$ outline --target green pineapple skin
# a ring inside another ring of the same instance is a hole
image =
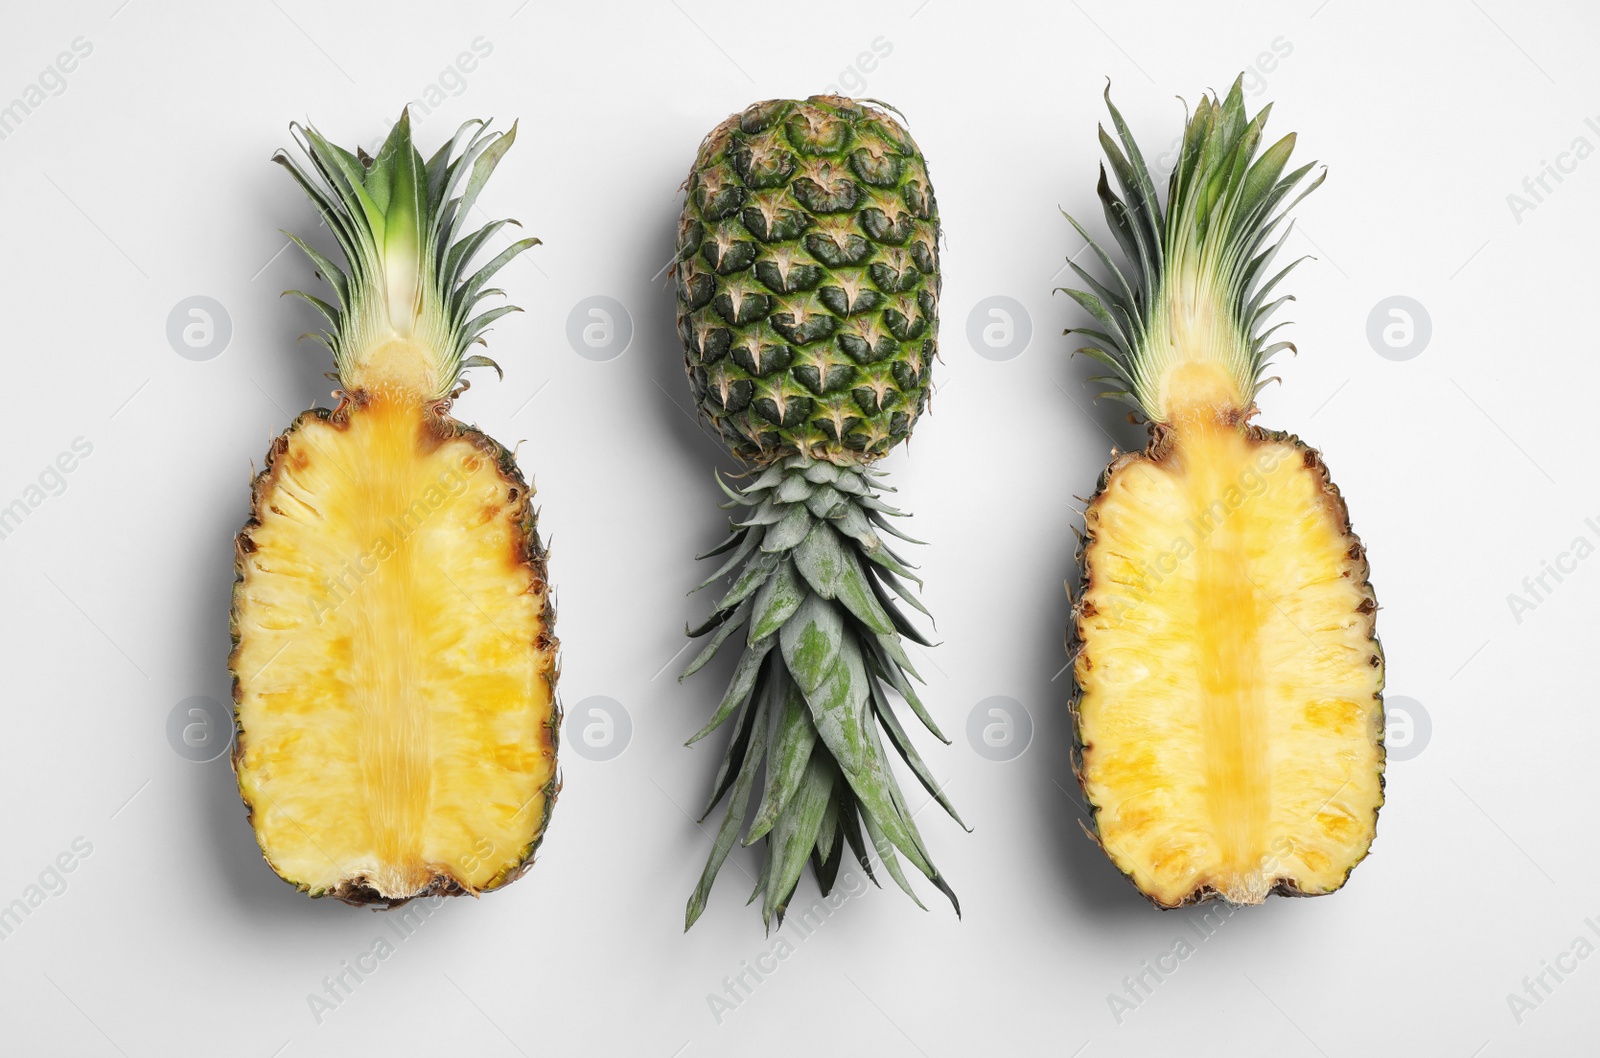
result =
[[[909,436],[930,395],[930,367],[937,353],[938,213],[924,158],[905,129],[891,115],[840,96],[814,96],[804,101],[772,100],[755,104],[721,122],[704,140],[685,185],[687,194],[678,234],[676,265],[677,321],[698,406],[737,456],[762,465],[796,454],[843,464],[871,462]]]

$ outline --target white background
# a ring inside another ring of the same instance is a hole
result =
[[[734,1055],[1574,1055],[1595,1053],[1600,957],[1586,960],[1518,1023],[1507,1000],[1598,919],[1595,631],[1600,559],[1587,558],[1519,621],[1506,597],[1583,537],[1600,543],[1593,460],[1599,160],[1584,160],[1520,217],[1506,199],[1581,136],[1600,148],[1597,13],[1586,4],[1357,2],[999,5],[661,2],[629,4],[203,3],[14,5],[0,37],[0,103],[17,94],[79,36],[93,51],[0,145],[6,441],[0,454],[0,505],[18,497],[80,435],[94,451],[0,548],[5,722],[0,744],[0,905],[17,898],[79,836],[94,850],[0,947],[0,1051],[30,1055]],[[224,758],[196,765],[168,745],[168,713],[190,695],[226,701],[232,538],[246,516],[250,468],[299,409],[328,400],[326,351],[294,338],[317,321],[279,291],[315,282],[277,229],[315,230],[309,203],[268,157],[306,117],[340,144],[371,143],[480,36],[493,48],[416,130],[426,152],[466,117],[520,118],[519,139],[483,198],[488,214],[516,216],[545,243],[501,274],[525,314],[502,320],[489,339],[506,381],[480,372],[457,413],[511,444],[537,482],[559,598],[566,706],[608,696],[631,718],[631,743],[609,762],[562,747],[566,786],[536,868],[505,892],[446,904],[318,1025],[306,999],[386,930],[383,916],[297,895],[261,862]],[[1113,406],[1095,409],[1061,328],[1084,320],[1054,288],[1081,245],[1057,207],[1101,225],[1093,192],[1105,78],[1151,156],[1177,135],[1184,99],[1226,84],[1282,41],[1251,87],[1331,177],[1302,207],[1291,251],[1318,255],[1291,279],[1299,351],[1261,398],[1261,424],[1294,430],[1324,451],[1371,556],[1392,694],[1422,703],[1433,737],[1392,764],[1374,853],[1338,895],[1241,910],[1118,1024],[1106,997],[1174,944],[1201,912],[1151,909],[1083,836],[1067,758],[1063,632],[1078,496],[1089,495],[1112,446],[1142,443]],[[717,671],[678,685],[683,624],[705,612],[692,555],[721,538],[712,467],[731,462],[693,422],[665,279],[683,176],[705,131],[751,101],[837,86],[896,104],[927,155],[946,231],[943,348],[933,412],[887,464],[910,511],[942,645],[926,654],[927,700],[955,744],[919,743],[974,832],[929,811],[918,820],[966,912],[960,921],[925,884],[926,913],[891,888],[853,897],[718,1024],[706,997],[776,943],[744,905],[757,850],[734,854],[699,926],[684,936],[681,913],[709,844],[693,823],[721,747],[682,748],[722,689]],[[234,331],[222,356],[193,363],[167,342],[168,312],[193,294],[221,301]],[[595,294],[626,305],[634,335],[623,355],[595,363],[568,344],[568,313]],[[1035,732],[1017,760],[985,760],[966,738],[968,714],[991,695],[1023,703]],[[1365,336],[1373,306],[1398,293],[1426,306],[1433,338],[1413,360],[1381,358]],[[965,338],[972,307],[999,294],[1027,307],[1033,338],[1013,360],[983,359]],[[889,54],[846,75],[879,37]]]

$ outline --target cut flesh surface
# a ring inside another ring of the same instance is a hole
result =
[[[1080,766],[1102,844],[1118,866],[1157,904],[1173,906],[1215,894],[1240,904],[1261,902],[1272,890],[1310,895],[1335,890],[1368,851],[1382,799],[1382,659],[1373,633],[1375,605],[1363,552],[1317,455],[1294,438],[1198,417],[1169,428],[1147,453],[1119,456],[1088,513],[1084,592],[1077,609]]]
[[[554,788],[554,642],[548,632],[542,552],[530,544],[533,523],[525,485],[501,466],[501,450],[484,436],[408,402],[352,403],[334,414],[308,413],[275,445],[268,471],[257,481],[255,517],[240,537],[234,620],[238,642],[232,662],[239,733],[234,766],[263,852],[280,875],[310,892],[366,902],[394,902],[430,892],[490,890],[517,876],[541,834]]]

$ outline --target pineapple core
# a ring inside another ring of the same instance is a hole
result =
[[[1364,558],[1318,460],[1295,439],[1266,437],[1239,424],[1232,408],[1204,399],[1176,403],[1173,426],[1151,453],[1123,456],[1089,512],[1088,583],[1080,608],[1078,669],[1084,780],[1103,842],[1114,861],[1155,902],[1170,907],[1213,892],[1235,903],[1259,903],[1278,885],[1307,895],[1335,890],[1368,849],[1382,797],[1381,662],[1371,636],[1372,601]],[[1168,391],[1211,394],[1216,380],[1197,362]]]
[[[443,424],[416,401],[355,401],[328,420],[308,413],[288,435],[260,489],[235,597],[240,640],[234,666],[241,737],[235,764],[264,854],[282,876],[313,892],[393,901],[444,888],[476,892],[509,881],[542,829],[554,765],[550,678],[554,652],[545,627],[545,584],[528,561],[523,487],[502,475],[494,445],[466,428]]]

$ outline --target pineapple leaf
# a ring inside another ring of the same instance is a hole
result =
[[[288,290],[283,292],[283,296],[294,296],[302,299],[309,303],[325,316],[336,328],[340,319],[339,310],[321,299],[299,290]]]
[[[764,552],[778,552],[790,550],[805,538],[813,521],[804,503],[792,503],[783,508],[783,516],[767,530],[761,546]]]
[[[830,797],[828,805],[819,827],[816,841],[814,865],[822,895],[826,896],[833,886],[840,860],[839,854],[842,850],[842,835],[838,825],[842,802],[838,794],[838,784],[834,783],[834,796]]]
[[[805,600],[779,633],[779,641],[788,670],[808,698],[817,693],[832,674],[844,645],[844,622],[839,610],[815,594],[808,594]]]
[[[865,516],[877,527],[906,542],[925,546],[926,542],[910,536],[893,524],[889,519],[878,512],[870,512]]]
[[[795,562],[787,558],[780,562],[774,573],[759,590],[753,601],[753,617],[748,638],[750,644],[767,639],[782,628],[804,601],[807,591],[796,570]]]
[[[1084,289],[1066,291],[1104,329],[1087,333],[1097,343],[1079,350],[1111,368],[1113,387],[1099,395],[1131,403],[1153,422],[1169,421],[1164,378],[1182,363],[1202,360],[1217,364],[1231,384],[1230,400],[1242,410],[1249,405],[1271,352],[1263,322],[1281,300],[1263,310],[1268,294],[1289,269],[1267,278],[1267,268],[1283,240],[1268,244],[1291,211],[1326,175],[1304,182],[1314,163],[1287,171],[1297,138],[1291,133],[1263,148],[1270,106],[1247,116],[1241,75],[1222,99],[1204,95],[1186,120],[1176,165],[1169,180],[1165,206],[1159,201],[1139,147],[1106,89],[1106,105],[1116,134],[1097,131],[1105,157],[1095,189],[1125,264],[1120,266],[1072,216],[1067,219],[1094,251],[1104,282],[1069,260]]]
[[[877,681],[869,678],[874,710],[890,737],[890,741],[927,791],[954,820],[970,833],[972,828],[966,825],[911,743]]]
[[[834,484],[839,481],[841,476],[851,476],[842,472],[840,468],[828,461],[812,461],[805,465],[802,474],[804,480],[816,484]]]
[[[763,712],[766,702],[760,701],[751,723],[750,745],[746,748],[732,790],[729,806],[715,838],[707,863],[686,907],[685,930],[689,929],[703,912],[716,877],[735,841],[747,815],[749,794],[764,754],[765,728]]]
[[[687,741],[685,745],[692,745],[708,735],[722,725],[730,715],[748,699],[756,683],[763,663],[774,644],[774,639],[768,638],[751,642],[741,656],[724,696],[713,716],[704,727]]]
[[[751,795],[738,790],[753,755],[759,755],[766,774],[755,815],[742,840],[750,846],[765,838],[765,860],[750,900],[760,899],[764,920],[781,922],[806,862],[811,862],[824,893],[831,888],[848,844],[876,885],[859,826],[864,818],[894,876],[903,856],[944,890],[949,889],[933,867],[900,793],[878,725],[883,725],[895,750],[936,798],[954,814],[887,699],[893,687],[935,736],[946,742],[909,682],[917,676],[900,642],[901,634],[928,643],[891,600],[897,591],[916,601],[901,578],[914,576],[873,527],[897,513],[877,501],[876,472],[862,466],[831,466],[821,471],[809,457],[794,455],[763,471],[755,482],[738,491],[717,479],[732,505],[755,505],[746,523],[717,550],[727,556],[717,577],[744,566],[699,632],[713,637],[684,675],[704,665],[735,629],[746,629],[746,645],[722,698],[693,743],[737,716],[707,807],[709,813],[731,789],[741,824]],[[712,879],[727,853],[720,836],[692,907],[698,916]],[[762,715],[759,738],[749,718]]]
[[[753,694],[746,696],[739,704],[735,721],[724,749],[724,753],[712,786],[712,792],[697,822],[702,824],[725,795],[737,777],[746,751],[750,744],[751,727],[750,720],[755,711],[761,708],[760,700],[764,690],[758,685]]]
[[[761,541],[761,533],[753,529],[742,529],[722,545],[700,557],[705,558],[720,555],[737,543],[737,549],[718,570],[697,586],[691,593],[700,591],[720,580],[746,559]]]
[[[739,530],[732,533],[720,544],[708,551],[695,556],[697,560],[701,560],[722,555],[744,541],[751,530]]]
[[[495,369],[498,377],[503,380],[504,372],[498,363],[489,357],[478,355],[473,355],[462,359],[461,366],[462,372],[471,368],[488,367]]]
[[[541,245],[541,239],[529,237],[515,242],[484,265],[460,286],[452,296],[452,308],[462,315],[488,293],[482,289],[487,280],[514,258],[534,246]],[[469,334],[475,334],[470,325],[464,330]],[[497,311],[502,313],[508,311],[508,307]]]
[[[816,487],[809,479],[808,474],[802,473],[797,475],[788,475],[779,484],[773,494],[776,501],[782,503],[797,504],[810,498]]]
[[[861,814],[861,818],[873,847],[877,853],[880,863],[902,891],[913,900],[921,910],[928,910],[911,887],[900,866],[894,845],[885,835],[881,826],[876,822],[871,814],[863,810]]]
[[[743,625],[750,607],[746,604],[740,606],[733,614],[724,621],[700,653],[686,668],[680,678],[686,678],[707,664],[726,640]]]
[[[788,903],[796,887],[801,872],[811,856],[823,818],[830,803],[837,772],[825,753],[813,753],[805,768],[803,779],[773,828],[768,843],[770,871],[763,907],[763,919],[768,925],[775,916],[780,925]]]
[[[932,718],[919,698],[903,670],[889,659],[880,642],[870,644],[874,653],[873,661],[876,669],[881,677],[887,680],[912,709],[914,713],[933,736],[946,745],[951,744],[951,740],[944,734]]]
[[[349,285],[346,275],[331,261],[296,235],[285,232],[284,234],[300,248],[314,264],[320,274],[334,289],[338,297],[341,313],[349,308]],[[335,318],[334,323],[340,322]]]
[[[426,162],[414,147],[408,108],[394,125],[374,159],[332,144],[314,127],[291,124],[291,131],[309,165],[304,167],[281,150],[274,156],[307,194],[334,235],[345,261],[342,269],[291,235],[337,292],[339,309],[330,343],[341,384],[352,392],[374,385],[401,385],[428,401],[449,401],[458,391],[462,371],[486,363],[467,354],[493,320],[516,308],[505,306],[468,318],[479,301],[503,292],[487,288],[487,281],[509,260],[537,244],[537,239],[518,240],[468,277],[462,278],[473,257],[507,221],[493,221],[458,241],[458,229],[499,161],[514,140],[515,126],[507,133],[489,132],[485,122],[468,121]],[[396,337],[420,351],[429,369],[421,378],[410,367],[397,372],[393,356],[411,357],[412,353],[388,354],[383,352]]]
[[[758,589],[775,567],[778,561],[778,556],[766,554],[757,555],[736,580],[728,592],[715,606],[716,611],[726,611],[742,603]]]
[[[805,776],[817,738],[817,732],[804,697],[792,681],[785,678],[782,682],[781,705],[769,712],[768,753],[765,783],[761,804],[743,843],[750,846],[772,829]]]
[[[850,791],[847,784],[840,784],[837,789],[840,800],[840,809],[839,826],[844,835],[845,841],[869,880],[876,886],[881,887],[872,866],[871,860],[866,851],[866,844],[861,832],[859,808]]]

